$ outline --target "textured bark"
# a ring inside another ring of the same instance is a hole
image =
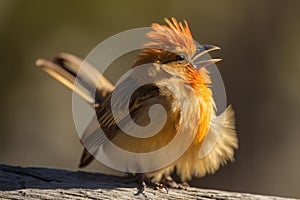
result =
[[[96,173],[78,172],[57,169],[39,168],[30,168],[16,167],[4,165],[0,165],[0,199],[225,199],[286,199],[280,197],[266,196],[242,193],[238,193],[203,189],[195,188],[191,187],[186,190],[170,189],[168,194],[164,191],[159,191],[148,188],[145,190],[144,194],[134,195],[137,191],[135,183],[126,183],[126,179],[121,177],[111,176]]]

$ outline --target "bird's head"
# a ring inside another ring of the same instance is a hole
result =
[[[166,25],[161,25],[156,23],[152,24],[153,31],[149,32],[147,35],[152,41],[145,44],[143,49],[140,55],[136,61],[134,66],[150,63],[166,64],[175,62],[184,64],[188,64],[192,65],[196,69],[200,69],[204,67],[217,62],[222,59],[201,59],[209,52],[220,49],[219,47],[212,45],[201,45],[196,42],[193,38],[187,22],[185,19],[184,23],[178,22],[175,18],[171,18],[171,22],[169,19],[165,18]]]

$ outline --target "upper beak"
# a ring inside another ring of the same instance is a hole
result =
[[[207,51],[219,50],[220,48],[220,47],[213,45],[203,45],[202,47]]]
[[[199,58],[205,54],[212,51],[217,50],[221,49],[220,48],[220,47],[212,45],[202,45],[199,53],[196,54],[192,59],[193,63],[194,62]]]

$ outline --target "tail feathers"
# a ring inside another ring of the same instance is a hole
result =
[[[84,149],[81,156],[79,167],[81,168],[85,167],[89,164],[94,160],[94,158],[85,147]]]
[[[109,81],[93,66],[87,62],[73,55],[65,53],[61,53],[51,60],[43,59],[39,59],[36,61],[36,65],[41,68],[51,76],[58,81],[64,85],[78,94],[82,98],[92,106],[96,107],[101,104],[108,94],[114,90],[114,85]],[[87,140],[94,132],[99,126],[98,120],[95,116],[85,130],[82,136],[81,141]],[[79,167],[84,167],[90,163],[94,158],[85,147],[82,155]]]
[[[97,103],[101,103],[104,99],[114,88],[113,84],[108,81],[97,69],[87,62],[73,55],[64,53],[59,53],[53,60],[39,59],[36,61],[36,65],[41,68],[50,75],[57,80],[67,87],[75,92],[87,102],[92,105]],[[96,93],[94,96],[94,91]]]
[[[220,116],[215,117],[212,121],[210,129],[208,133],[207,138],[208,142],[204,142],[202,148],[210,149],[208,153],[202,160],[205,168],[208,173],[214,173],[218,169],[220,165],[223,165],[227,163],[227,161],[234,161],[234,150],[238,148],[238,141],[235,128],[235,122],[234,111],[230,105]],[[221,129],[217,128],[221,125]],[[220,134],[218,132],[221,130]]]
[[[165,174],[170,174],[170,170],[172,171],[175,165],[177,174],[183,182],[189,180],[193,177],[202,177],[208,174],[213,174],[220,166],[224,165],[229,161],[234,161],[234,150],[238,148],[238,141],[235,128],[234,111],[230,105],[221,115],[217,116],[213,116],[207,135],[202,144],[201,144],[193,143],[183,156],[177,160],[174,164],[167,167],[163,169],[154,175],[155,180],[160,180],[161,176]]]
[[[91,135],[100,128],[99,123],[96,116],[95,115],[85,129],[83,135],[82,133],[82,137],[80,138],[83,145],[88,143],[89,138],[93,136]],[[81,156],[79,167],[81,168],[86,166],[92,162],[94,158],[92,154],[85,148],[84,149]]]

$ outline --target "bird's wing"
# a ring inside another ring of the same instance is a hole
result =
[[[97,152],[100,146],[108,141],[113,139],[120,130],[118,124],[126,124],[128,121],[128,117],[132,118],[133,121],[138,123],[148,121],[144,118],[148,115],[139,111],[144,110],[150,107],[149,100],[156,98],[164,98],[159,96],[160,91],[158,87],[152,84],[147,84],[141,87],[133,93],[130,99],[129,103],[128,112],[123,113],[125,112],[118,110],[124,102],[124,100],[128,94],[126,88],[129,83],[127,82],[119,85],[121,86],[116,88],[115,99],[117,100],[112,103],[111,101],[113,93],[109,94],[109,95],[101,107],[97,112],[98,120],[99,123],[97,128],[93,131],[85,131],[81,140],[85,147],[85,148],[82,154],[79,166],[84,167],[90,163],[94,158],[93,154]],[[113,115],[112,111],[112,105],[115,110]],[[135,114],[139,112],[139,115]],[[128,81],[133,81],[129,79]],[[92,121],[96,122],[95,120]],[[143,117],[140,116],[143,115]]]

